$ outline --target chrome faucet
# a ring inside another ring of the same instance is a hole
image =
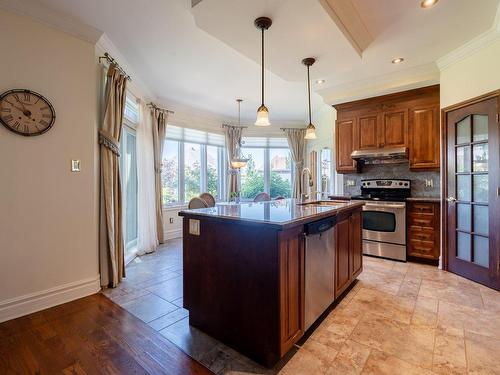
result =
[[[310,197],[311,191],[310,193],[311,188],[313,185],[312,174],[309,168],[305,167],[302,171],[301,176],[302,185],[306,190],[302,193],[300,198],[302,202],[309,199]],[[304,177],[307,173],[307,177],[308,175],[307,184],[304,180]]]

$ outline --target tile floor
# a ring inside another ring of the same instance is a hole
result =
[[[127,267],[127,278],[119,287],[105,292],[107,296],[158,331],[188,354],[218,374],[323,374],[327,375],[342,374],[500,374],[500,293],[434,267],[410,263],[402,263],[368,257],[364,257],[364,270],[355,286],[301,346],[273,369],[264,368],[188,324],[188,311],[182,308],[182,240],[173,240],[155,253],[138,258]]]

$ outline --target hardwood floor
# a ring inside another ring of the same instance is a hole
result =
[[[173,344],[146,324],[101,294],[97,294],[0,324],[0,374],[152,374],[207,375],[213,373],[188,356]]]

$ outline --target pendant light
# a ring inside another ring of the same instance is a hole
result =
[[[261,76],[261,80],[262,89],[261,96],[262,102],[260,106],[257,111],[257,118],[255,124],[257,126],[270,126],[269,117],[269,112],[267,108],[264,103],[264,31],[268,29],[272,24],[272,20],[267,17],[258,17],[254,22],[256,27],[261,30],[262,39],[261,46],[261,70],[262,68]]]
[[[307,76],[308,98],[308,103],[309,119],[309,123],[306,129],[305,139],[316,139],[316,130],[315,126],[312,124],[311,113],[311,104],[310,81],[310,67],[314,64],[316,60],[314,58],[310,57],[311,58],[306,58],[302,60],[302,64],[306,65],[307,69]]]
[[[246,166],[249,159],[241,157],[241,144],[239,144],[238,147],[238,157],[231,160],[231,167],[234,169],[238,169],[243,168]],[[238,104],[238,124],[241,128],[241,105],[242,99],[236,99],[236,100]]]

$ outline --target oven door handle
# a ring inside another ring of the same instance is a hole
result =
[[[405,208],[405,204],[391,204],[385,205],[379,204],[365,203],[365,207],[381,208],[392,209],[403,209]]]

